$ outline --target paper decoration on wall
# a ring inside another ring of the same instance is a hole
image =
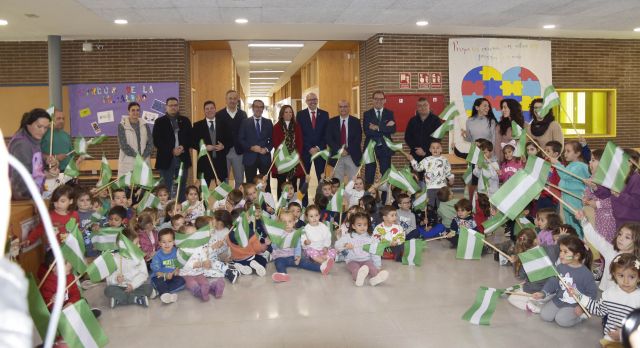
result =
[[[143,111],[142,116],[142,117],[147,123],[154,124],[156,119],[159,117],[159,114],[152,112],[147,111]]]
[[[79,114],[81,118],[83,118],[87,117],[91,115],[91,111],[90,108],[85,108],[80,110],[79,109]]]
[[[105,111],[99,112],[97,114],[97,122],[101,124],[101,123],[105,123],[114,122],[114,115],[113,110],[107,110],[109,111]]]

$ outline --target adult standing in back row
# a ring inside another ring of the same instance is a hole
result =
[[[477,98],[474,102],[471,117],[466,122],[466,128],[461,130],[462,137],[472,144],[479,139],[484,139],[492,143],[495,141],[495,132],[497,121],[494,114],[493,115],[492,107],[488,100],[484,98]],[[468,186],[469,199],[473,199],[473,195],[478,184],[478,177],[473,174],[471,183]]]
[[[229,149],[226,154],[227,170],[233,169],[234,185],[237,190],[244,180],[243,150],[238,141],[239,130],[242,124],[243,120],[247,119],[247,114],[238,107],[239,99],[237,91],[233,90],[227,90],[225,97],[226,107],[216,113],[215,119],[221,122],[221,126],[217,132],[228,134],[228,142],[225,146]]]
[[[170,188],[174,197],[173,188],[174,178],[177,174],[181,163],[183,163],[184,174],[180,183],[181,188],[178,199],[182,202],[185,197],[185,186],[188,175],[188,170],[191,165],[191,161],[189,149],[192,145],[192,128],[191,121],[186,117],[179,114],[179,103],[177,98],[173,97],[169,97],[166,101],[166,114],[156,120],[153,129],[153,139],[154,145],[157,149],[156,162],[155,168],[159,170],[164,184]]]
[[[440,127],[441,123],[439,117],[431,112],[429,103],[426,97],[420,97],[417,102],[416,108],[417,110],[415,116],[409,120],[405,132],[405,143],[409,146],[411,155],[418,163],[427,157],[431,156],[429,149],[433,138],[431,134]],[[425,172],[418,172],[418,175],[421,181]]]
[[[310,93],[306,95],[305,101],[308,107],[297,112],[296,121],[302,131],[303,149],[300,155],[304,166],[307,173],[310,173],[311,164],[311,156],[318,152],[326,148],[326,129],[329,119],[329,115],[327,111],[318,108],[318,96],[314,93]],[[322,157],[318,157],[313,162],[315,166],[315,171],[318,182],[325,168],[326,162]],[[300,188],[304,185],[306,178],[302,177],[300,181]],[[306,194],[302,203],[306,205],[307,201]]]
[[[377,165],[379,162],[381,175],[382,175],[390,168],[393,151],[388,148],[383,138],[385,137],[391,139],[392,134],[396,132],[396,126],[393,113],[391,110],[384,108],[386,100],[384,92],[380,90],[374,92],[372,96],[373,104],[373,108],[364,112],[363,119],[363,126],[365,137],[365,142],[364,147],[365,149],[370,141],[376,141],[375,152],[377,161],[366,165],[365,168],[365,182],[367,186],[371,185],[374,181]]]

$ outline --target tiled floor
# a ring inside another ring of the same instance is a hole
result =
[[[454,250],[449,249],[446,240],[430,243],[424,254],[425,264],[421,267],[411,267],[387,261],[383,265],[391,273],[388,282],[375,287],[355,287],[343,263],[338,263],[328,276],[297,269],[290,270],[291,279],[289,283],[273,284],[269,276],[273,271],[273,265],[269,264],[267,277],[242,276],[235,285],[227,284],[223,298],[203,303],[187,292],[181,292],[177,304],[165,305],[154,299],[148,309],[135,306],[108,308],[108,301],[102,294],[102,285],[85,292],[89,303],[104,310],[100,321],[110,340],[110,347],[415,347],[596,347],[601,334],[600,318],[594,318],[574,328],[566,329],[544,322],[536,315],[527,314],[511,306],[506,299],[500,299],[490,326],[476,326],[460,319],[462,315],[474,301],[476,289],[481,285],[504,288],[516,283],[510,267],[499,267],[490,255],[479,261],[456,260]]]

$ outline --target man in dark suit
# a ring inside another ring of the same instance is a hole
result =
[[[204,110],[205,118],[194,123],[193,128],[193,133],[194,137],[193,148],[199,152],[200,142],[203,139],[219,180],[224,181],[227,177],[227,166],[226,155],[228,148],[230,134],[224,130],[230,127],[225,125],[225,121],[218,118],[216,112],[216,104],[209,100],[204,103]],[[198,159],[197,172],[198,179],[203,172],[207,185],[210,185],[211,181],[215,176],[208,158],[206,156]]]
[[[244,152],[243,157],[243,162],[245,170],[246,181],[251,183],[259,170],[260,175],[269,176],[268,172],[271,161],[271,156],[270,152],[273,147],[272,136],[273,126],[271,120],[261,117],[265,107],[261,100],[255,99],[252,105],[253,116],[244,120],[240,128],[238,141]],[[270,192],[269,180],[267,180],[266,192]]]
[[[371,185],[374,181],[377,164],[379,162],[381,175],[385,173],[388,168],[390,168],[393,151],[388,148],[383,138],[384,137],[391,139],[391,135],[396,132],[396,126],[393,113],[390,109],[383,108],[386,101],[385,96],[383,91],[379,90],[374,92],[372,96],[373,102],[373,108],[366,111],[363,116],[363,125],[365,136],[365,148],[371,140],[376,142],[375,151],[377,162],[365,165],[365,181],[366,185]]]
[[[227,170],[233,169],[234,185],[237,189],[244,180],[243,151],[237,140],[242,122],[247,119],[247,115],[243,110],[239,109],[239,99],[237,91],[233,90],[228,90],[225,95],[226,107],[216,113],[216,118],[221,123],[218,129],[218,134],[224,134],[228,135],[228,143],[224,144],[226,148],[226,163]],[[221,175],[219,171],[217,175]]]
[[[159,170],[164,184],[170,188],[174,197],[173,190],[174,178],[177,174],[181,163],[185,164],[183,168],[184,172],[180,185],[181,189],[178,197],[179,201],[183,201],[185,196],[184,190],[188,174],[188,170],[191,165],[191,160],[189,150],[192,146],[192,128],[191,121],[186,117],[179,114],[179,106],[178,99],[174,97],[169,97],[166,101],[166,114],[156,120],[153,129],[153,139],[154,145],[157,149],[155,168]]]
[[[441,124],[440,119],[430,111],[430,106],[426,97],[420,97],[417,102],[416,110],[416,115],[410,119],[407,125],[404,138],[406,143],[409,147],[411,156],[418,162],[431,155],[429,148],[433,139],[431,135]],[[418,175],[421,181],[425,172],[418,172]]]
[[[334,156],[343,145],[345,148],[339,161],[331,159],[330,164],[334,167],[333,176],[344,182],[352,180],[357,173],[362,156],[362,150],[361,146],[362,136],[362,129],[359,119],[350,115],[350,105],[348,101],[344,100],[339,100],[338,106],[340,115],[330,119],[327,126],[327,132],[326,143],[331,149],[331,156]]]
[[[329,119],[329,115],[327,111],[318,108],[318,96],[314,93],[310,93],[306,96],[305,100],[308,107],[298,112],[296,116],[296,122],[299,124],[302,131],[303,149],[301,156],[305,169],[309,174],[311,166],[311,156],[316,153],[326,148],[326,127]],[[320,180],[320,176],[324,171],[326,162],[322,157],[318,157],[314,161],[316,177]],[[300,182],[300,188],[305,182],[305,177]],[[304,200],[308,199],[305,196]]]

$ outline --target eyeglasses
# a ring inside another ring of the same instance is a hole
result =
[[[178,107],[178,104],[167,104],[168,107]]]

